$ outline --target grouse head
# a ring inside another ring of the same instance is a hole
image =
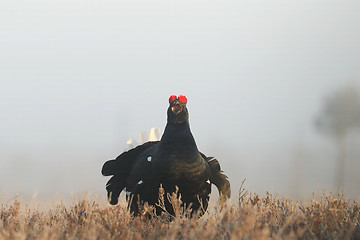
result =
[[[188,111],[186,107],[187,102],[187,98],[185,96],[181,95],[177,96],[173,95],[169,97],[169,104],[170,104],[167,112],[168,120],[169,123],[178,124],[180,124],[188,121],[189,116]]]

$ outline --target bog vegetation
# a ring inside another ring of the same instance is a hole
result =
[[[176,210],[177,216],[152,216],[152,207],[144,206],[143,213],[140,217],[133,217],[124,205],[113,206],[102,204],[95,200],[85,198],[76,202],[70,206],[60,203],[50,209],[44,210],[29,207],[23,202],[15,200],[10,203],[2,203],[0,211],[0,239],[155,239],[207,239],[344,239],[360,239],[360,206],[358,201],[345,199],[342,195],[320,194],[314,195],[313,200],[308,202],[302,203],[287,199],[283,199],[268,193],[264,197],[241,190],[238,197],[237,201],[223,206],[214,204],[201,218],[186,218],[187,212],[179,207],[179,199],[174,195],[170,197]]]

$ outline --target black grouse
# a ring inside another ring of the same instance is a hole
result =
[[[190,208],[192,212],[201,211],[200,215],[206,211],[211,191],[211,184],[214,184],[218,189],[222,202],[231,196],[230,184],[226,176],[221,170],[218,161],[212,157],[207,157],[202,153],[198,149],[192,134],[190,130],[188,110],[186,106],[187,102],[187,98],[182,95],[178,96],[172,95],[169,99],[170,106],[167,111],[167,124],[163,135],[160,141],[147,142],[135,148],[123,153],[115,159],[105,162],[102,169],[102,175],[107,176],[114,175],[107,183],[106,188],[110,204],[114,205],[118,203],[118,199],[122,190],[126,189],[126,197],[130,211],[137,215],[145,202],[156,207],[156,214],[160,214],[164,210],[157,205],[159,198],[159,188],[161,185],[166,193],[173,193],[178,187],[178,193],[184,206]],[[165,195],[165,203],[166,209],[170,214],[174,214],[173,209]]]

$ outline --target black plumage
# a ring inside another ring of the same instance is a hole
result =
[[[167,112],[167,124],[163,135],[160,141],[147,142],[135,148],[123,153],[114,160],[109,160],[103,165],[102,172],[104,176],[114,175],[108,182],[106,186],[110,203],[114,205],[118,203],[118,198],[122,190],[126,189],[126,196],[131,212],[138,215],[140,207],[146,202],[155,206],[159,199],[159,187],[162,186],[166,193],[170,193],[175,192],[177,186],[178,192],[181,196],[181,200],[186,207],[190,207],[194,212],[200,210],[200,214],[206,211],[211,191],[211,184],[216,185],[219,191],[221,200],[225,200],[231,196],[230,184],[225,174],[221,171],[219,163],[214,157],[206,157],[203,153],[199,152],[191,131],[190,131],[188,110],[186,106],[187,100],[185,96],[181,96],[177,97],[173,95],[169,100],[170,105]],[[165,203],[166,209],[170,214],[174,214],[173,208],[169,204],[169,202],[165,196]],[[160,214],[163,210],[156,205],[156,213]]]

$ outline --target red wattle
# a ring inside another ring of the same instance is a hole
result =
[[[178,98],[174,95],[171,95],[169,99],[169,103],[171,103],[177,99]]]
[[[179,94],[178,100],[183,104],[187,104],[187,100],[186,96],[180,95]]]

